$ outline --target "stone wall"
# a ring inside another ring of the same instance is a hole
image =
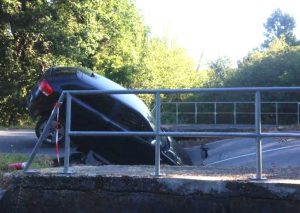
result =
[[[95,172],[98,168],[100,171],[102,167],[91,167],[83,172],[80,168],[71,175],[65,175],[46,172],[30,175],[25,175],[20,173],[7,175],[2,181],[3,196],[0,202],[0,212],[53,212],[57,213],[78,212],[166,212],[215,212],[217,213],[234,212],[240,213],[255,212],[271,213],[282,212],[299,212],[300,208],[300,185],[295,181],[268,181],[228,180],[206,177],[186,176],[164,176],[157,178],[150,175],[146,175],[142,174],[138,176],[120,172],[116,174],[108,173],[117,167],[112,166],[108,166],[105,173],[101,172],[99,173]],[[127,169],[134,170],[134,167],[127,167]],[[142,170],[143,167],[137,167]]]

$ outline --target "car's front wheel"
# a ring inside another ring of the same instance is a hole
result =
[[[58,125],[56,124],[56,120],[55,120],[51,122],[51,126],[50,127],[49,132],[46,138],[43,142],[47,144],[55,144],[56,142],[56,133],[58,130],[58,142],[61,143],[64,141],[65,132],[64,123],[63,121],[59,121]],[[38,121],[36,125],[35,132],[37,137],[39,138],[43,131],[46,125],[49,118],[47,117],[41,117]]]

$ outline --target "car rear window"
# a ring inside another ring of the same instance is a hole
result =
[[[51,68],[46,71],[45,76],[57,77],[62,76],[71,75],[75,75],[79,72],[81,72],[90,76],[92,76],[93,72],[90,70],[82,68],[72,67],[54,67],[56,68]]]

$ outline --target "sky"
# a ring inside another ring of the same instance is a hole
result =
[[[265,39],[263,34],[264,30],[263,25],[274,10],[278,8],[294,17],[297,25],[295,31],[297,39],[300,39],[300,0],[135,0],[138,7],[145,20],[146,25],[150,26],[152,36],[157,37],[167,36],[171,39],[176,41],[177,45],[185,48],[197,64],[201,57],[202,63],[210,60],[214,60],[219,57],[226,56],[230,58],[234,65],[250,51],[254,48],[258,47]]]

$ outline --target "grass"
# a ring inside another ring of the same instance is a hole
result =
[[[4,173],[6,172],[10,172],[15,171],[8,168],[8,164],[13,163],[26,162],[28,159],[28,155],[18,154],[0,154],[0,178],[3,177]],[[31,168],[37,169],[42,168],[52,167],[53,163],[52,159],[48,157],[44,156],[37,156],[33,162],[31,166]]]

